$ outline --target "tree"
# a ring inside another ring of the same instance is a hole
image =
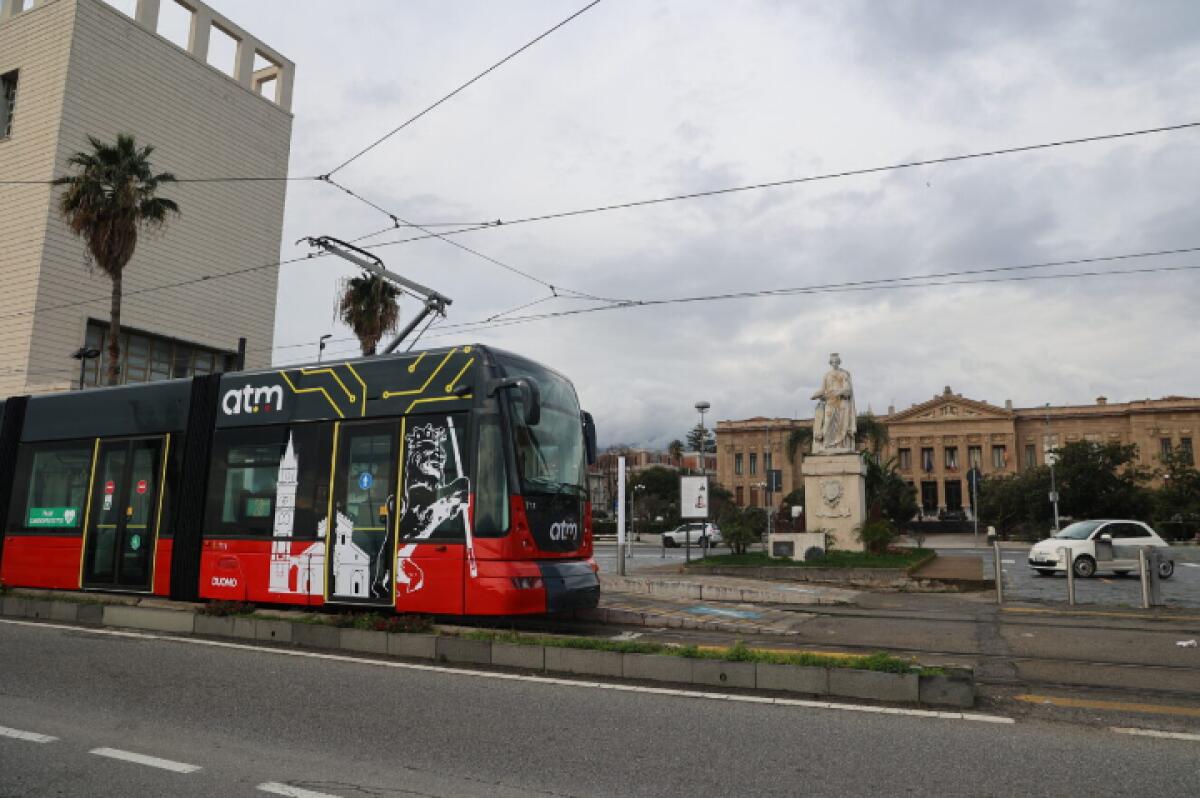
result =
[[[761,539],[767,527],[767,512],[759,507],[740,508],[732,504],[725,506],[719,518],[719,522],[723,539],[731,548],[732,554],[745,554],[751,544]]]
[[[710,517],[719,518],[727,506],[735,506],[733,493],[714,480],[710,480],[709,485],[709,509]]]
[[[1077,519],[1098,518],[1125,518],[1150,521],[1153,502],[1152,493],[1143,485],[1153,476],[1150,471],[1137,465],[1137,448],[1135,444],[1103,443],[1077,440],[1057,450],[1058,458],[1055,466],[1056,484],[1060,494],[1060,514]]]
[[[1050,485],[1049,467],[1039,466],[1011,475],[986,477],[979,482],[979,515],[981,520],[995,527],[1005,537],[1024,530],[1034,537],[1041,537],[1050,526],[1053,519],[1052,507],[1048,500]]]
[[[703,427],[698,423],[687,434],[687,443],[689,450],[698,452],[702,450],[707,453],[716,453],[716,447],[715,435],[713,430]]]
[[[873,454],[878,455],[889,441],[888,426],[871,413],[857,415],[856,424],[855,443],[860,447],[866,446]]]
[[[674,439],[668,446],[668,452],[672,465],[679,466],[681,463],[681,459],[684,449],[684,445],[682,441],[678,439]]]
[[[154,151],[154,146],[138,147],[132,134],[118,134],[115,144],[109,144],[89,135],[90,152],[77,152],[69,157],[67,164],[80,170],[77,174],[58,177],[52,183],[66,187],[59,200],[59,210],[72,232],[86,241],[91,260],[111,281],[110,323],[108,334],[108,359],[106,381],[109,385],[119,384],[121,314],[123,271],[135,252],[139,235],[143,230],[160,229],[165,225],[168,214],[179,214],[176,202],[156,195],[160,185],[175,182],[175,176],[166,172],[154,174],[149,158]]]
[[[879,513],[896,528],[902,528],[909,523],[918,511],[915,489],[900,475],[895,457],[884,461],[877,453],[865,452],[861,455],[868,469],[865,477],[866,489],[866,500],[870,513]]]
[[[1192,452],[1178,448],[1162,458],[1165,471],[1162,475],[1162,487],[1155,492],[1153,513],[1156,528],[1162,533],[1176,539],[1181,539],[1200,532],[1200,471],[1194,467]]]
[[[813,429],[809,426],[800,426],[791,430],[788,437],[786,445],[788,460],[795,465],[798,465],[797,454],[810,454],[813,437]]]
[[[337,312],[340,319],[349,326],[359,340],[363,355],[374,355],[380,338],[396,329],[400,316],[398,303],[399,289],[379,275],[363,272],[360,276],[345,279],[340,287],[341,291],[337,304]]]

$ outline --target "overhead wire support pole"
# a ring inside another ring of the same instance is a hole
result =
[[[326,236],[304,238],[297,242],[306,241],[312,246],[328,252],[356,265],[363,269],[393,282],[424,301],[424,308],[392,341],[383,351],[385,354],[393,352],[413,330],[433,313],[445,317],[447,305],[452,304],[452,300],[436,291],[399,275],[387,269],[380,258],[371,253],[338,239]]]

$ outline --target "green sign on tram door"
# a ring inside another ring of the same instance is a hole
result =
[[[27,518],[27,527],[56,528],[68,528],[78,526],[79,509],[75,507],[33,507],[28,509]]]

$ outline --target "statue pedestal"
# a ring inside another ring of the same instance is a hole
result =
[[[774,532],[769,536],[768,545],[768,551],[771,556],[796,560],[806,560],[809,553],[815,549],[823,554],[825,549],[824,533],[811,532],[787,533]]]
[[[855,453],[809,455],[802,462],[805,492],[805,511],[809,532],[826,531],[832,536],[834,545],[838,550],[861,551],[865,548],[857,538],[856,531],[866,520],[866,498],[865,483],[866,465],[860,455]]]

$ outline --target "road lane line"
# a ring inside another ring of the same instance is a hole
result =
[[[0,737],[4,737],[38,743],[47,743],[56,741],[58,738],[52,736],[0,726]]]
[[[1160,738],[1194,741],[1200,741],[1200,734],[1175,732],[1125,727],[1110,727],[1111,731],[1122,734]]]
[[[332,794],[313,791],[276,782],[268,782],[259,785],[255,788],[260,791],[276,795],[287,796],[290,798],[338,798],[340,797]]]
[[[136,753],[118,749],[102,748],[93,749],[88,753],[109,758],[186,774],[202,770],[199,766]]]
[[[1187,567],[1200,567],[1200,563],[1181,562],[1180,565]]]
[[[751,704],[766,704],[917,717],[927,717],[999,724],[1014,724],[1013,718],[975,713],[947,712],[878,706],[707,692],[685,689],[651,687],[609,682],[602,682],[471,669],[437,665],[362,658],[353,656],[258,646],[239,643],[148,633],[94,628],[0,618],[0,623],[99,635],[170,642],[247,651],[263,654],[325,660],[396,669],[455,675],[494,680],[565,686],[577,689],[594,689],[722,701]]]
[[[1146,714],[1160,714],[1193,717],[1200,717],[1200,707],[1192,707],[1099,700],[1045,695],[1023,694],[1015,696],[1016,700],[1028,703],[1069,708],[1108,710]]]

